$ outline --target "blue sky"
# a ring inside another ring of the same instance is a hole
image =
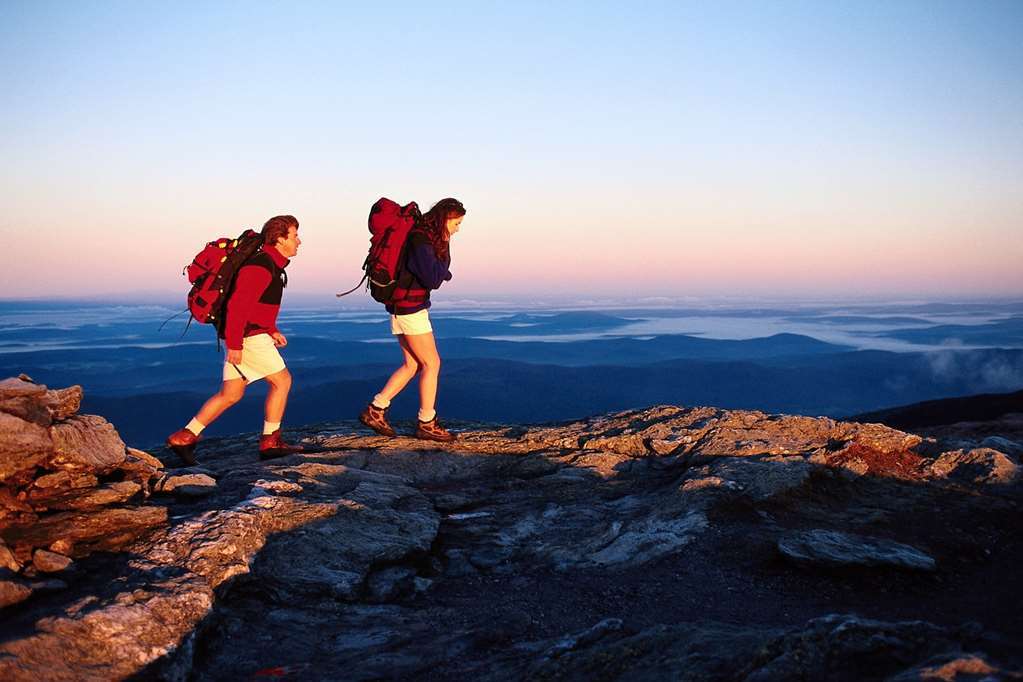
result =
[[[8,296],[123,293],[126,280],[145,292],[181,290],[180,268],[205,241],[287,212],[300,217],[305,243],[292,279],[299,292],[325,291],[355,277],[365,253],[367,207],[381,195],[428,204],[448,194],[462,199],[470,210],[456,244],[450,295],[465,298],[496,292],[530,296],[554,289],[574,294],[632,289],[638,295],[924,295],[935,297],[1023,294],[1021,220],[1023,205],[1023,2],[556,3],[343,4],[339,3],[7,3],[0,6],[0,85],[7,97],[0,111],[0,146],[9,162],[0,173],[0,195],[7,209],[0,233],[25,240],[27,255],[8,271]]]

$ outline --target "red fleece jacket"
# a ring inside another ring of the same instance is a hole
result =
[[[277,332],[276,321],[279,310],[283,286],[283,272],[289,261],[274,247],[264,246],[258,254],[239,270],[235,281],[234,290],[228,302],[225,330],[225,340],[228,350],[242,350],[244,338],[258,334]]]

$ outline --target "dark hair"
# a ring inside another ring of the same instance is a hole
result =
[[[455,198],[444,198],[433,205],[430,210],[423,214],[421,224],[423,232],[427,235],[439,258],[446,260],[449,256],[449,247],[448,236],[446,232],[446,223],[448,219],[463,216],[467,213],[464,205]]]
[[[278,239],[286,239],[291,227],[298,228],[299,224],[296,218],[290,215],[283,215],[270,218],[264,225],[261,232],[264,240],[264,244],[268,246],[276,246]]]

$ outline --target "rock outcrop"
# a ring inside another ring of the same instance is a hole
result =
[[[160,476],[160,461],[146,454],[126,447],[113,426],[101,417],[77,414],[83,395],[79,386],[53,391],[24,377],[0,381],[0,567],[0,605],[9,606],[29,598],[34,592],[64,588],[63,580],[43,580],[42,574],[61,575],[73,566],[74,560],[100,550],[115,551],[125,548],[148,530],[167,523],[165,508],[142,505],[152,480]]]
[[[204,442],[197,453],[202,466],[165,471],[153,456],[125,447],[105,421],[76,413],[75,395],[8,379],[0,393],[0,510],[0,598],[5,604],[0,669],[2,679],[116,679],[134,676],[170,679],[371,679],[405,677],[433,679],[942,679],[1011,678],[1023,671],[1020,599],[1013,580],[1023,555],[1018,528],[1021,482],[1015,441],[985,437],[949,444],[877,425],[709,408],[654,407],[552,426],[503,427],[463,424],[458,442],[448,445],[370,435],[356,423],[340,422],[291,433],[315,451],[265,463],[256,460],[254,437]]]

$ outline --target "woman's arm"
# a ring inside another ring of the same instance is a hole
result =
[[[452,277],[447,265],[438,259],[431,243],[424,237],[415,234],[410,238],[407,268],[419,281],[425,287],[429,289],[437,289],[445,281],[449,281]]]

